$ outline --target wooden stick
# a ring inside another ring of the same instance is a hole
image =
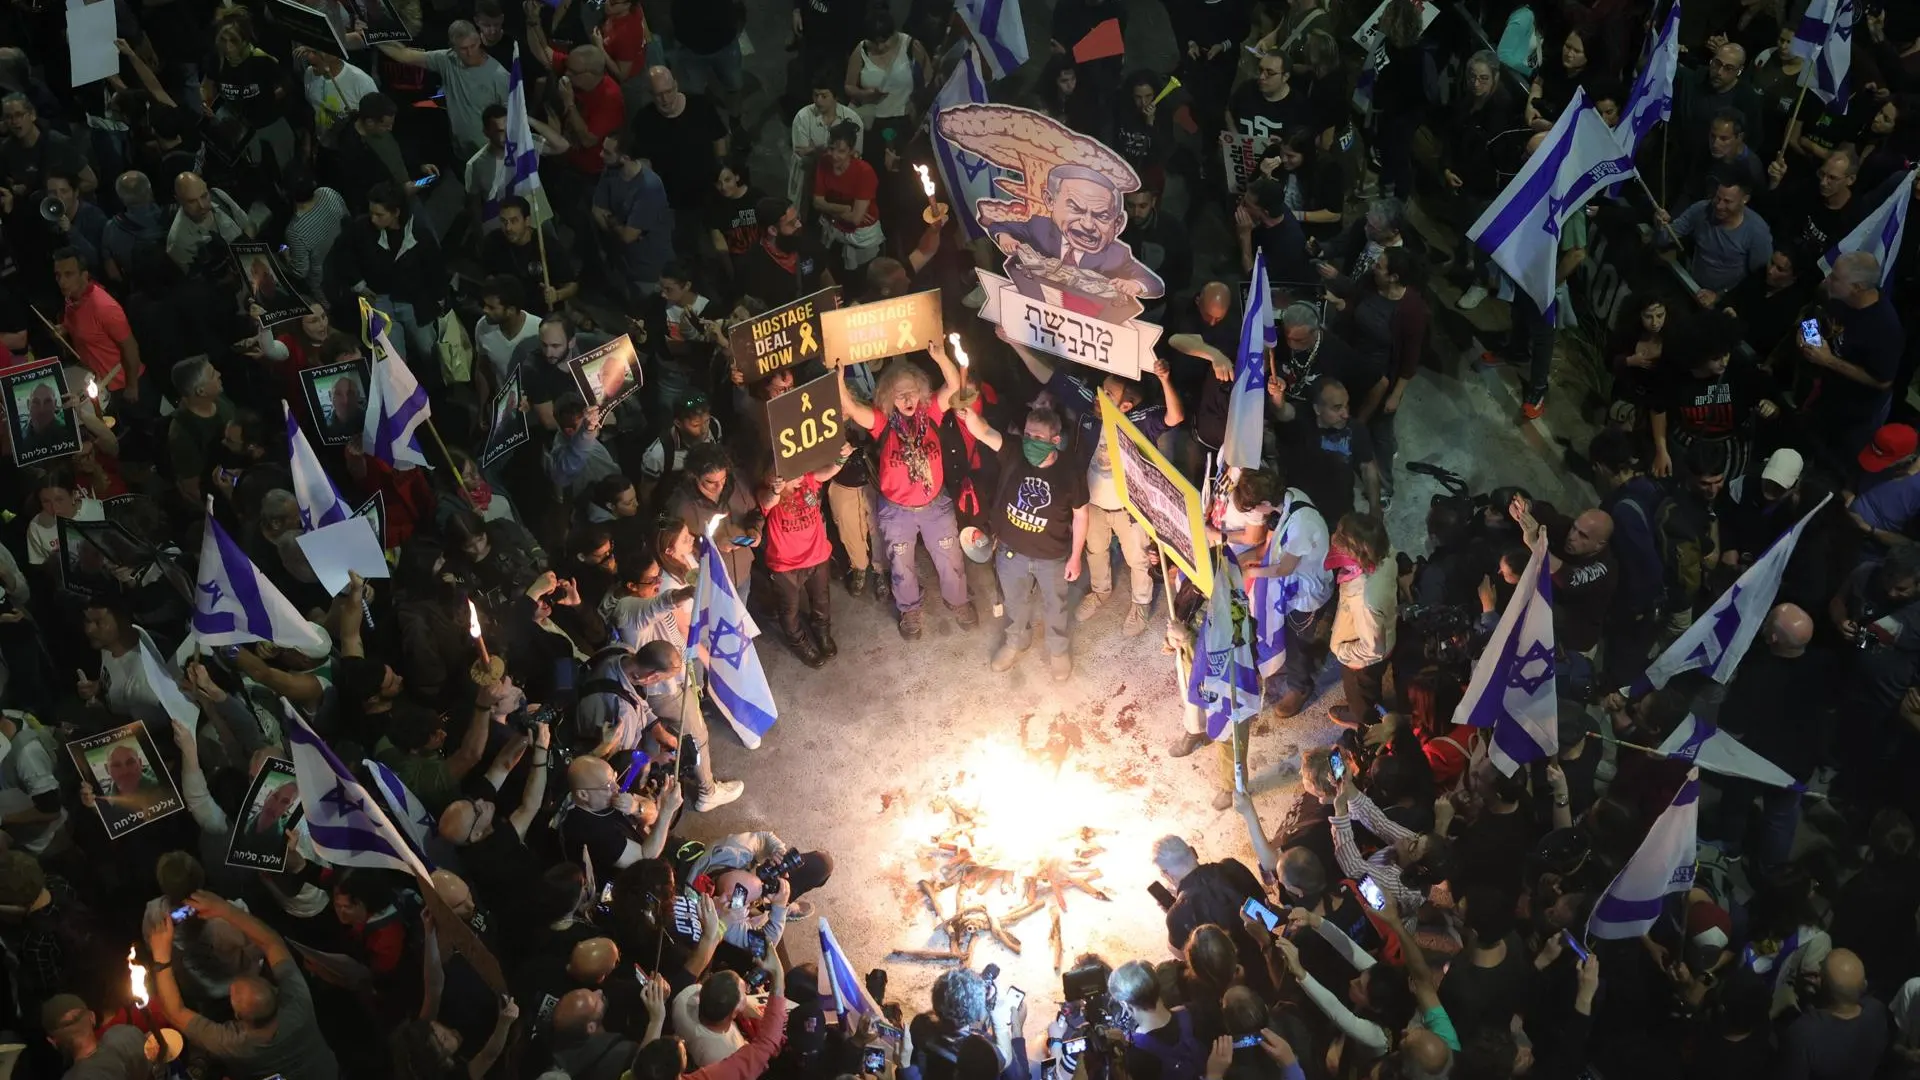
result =
[[[542,272],[542,282],[544,287],[551,287],[546,250],[544,243],[544,232],[542,226],[536,225],[534,228]]]
[[[1658,211],[1664,212],[1664,206],[1655,197],[1643,178],[1636,173],[1635,180],[1639,185]],[[1663,227],[1677,250],[1681,244],[1681,239],[1675,231],[1670,219]]]
[[[429,415],[424,422],[447,462],[454,479],[463,497],[470,507],[477,511],[479,508],[472,494],[465,486],[460,470],[452,458],[449,450]]]
[[[56,342],[82,366],[90,368],[86,361],[66,338],[63,329],[51,321],[33,305],[29,305],[30,309],[40,320],[47,329]],[[104,382],[99,386],[103,393],[107,392]]]

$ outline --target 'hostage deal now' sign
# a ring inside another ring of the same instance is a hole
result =
[[[861,363],[925,349],[930,342],[941,338],[944,330],[939,290],[930,290],[826,312],[821,320],[828,366]]]
[[[839,286],[832,286],[728,327],[728,338],[735,366],[749,382],[758,381],[779,370],[822,357],[822,315],[839,307]]]

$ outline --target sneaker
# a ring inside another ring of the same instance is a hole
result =
[[[799,659],[809,667],[817,669],[825,666],[826,658],[810,637],[803,632],[787,639],[788,646]]]
[[[804,899],[797,899],[790,902],[786,908],[786,917],[789,921],[805,919],[810,917],[816,912],[812,903]]]
[[[1076,621],[1085,621],[1091,618],[1100,608],[1106,599],[1107,594],[1091,591],[1082,598],[1076,608],[1074,615]]]
[[[1545,407],[1545,395],[1534,396],[1530,394],[1524,402],[1521,410],[1523,418],[1530,421],[1538,419],[1544,415]]]
[[[1207,745],[1210,741],[1204,733],[1186,733],[1168,749],[1168,756],[1174,758],[1183,758],[1191,755]]]
[[[737,800],[744,794],[744,781],[732,781],[715,781],[713,786],[696,799],[693,807],[696,812],[707,812]]]
[[[1352,717],[1351,711],[1345,703],[1329,707],[1328,714],[1333,723],[1345,729],[1352,730],[1359,730],[1360,726]]]
[[[900,612],[899,617],[898,629],[902,638],[910,641],[919,640],[923,632],[923,613],[921,608],[915,608],[911,610]]]
[[[1071,677],[1073,668],[1070,654],[1055,654],[1049,657],[1050,672],[1054,682],[1065,682]]]
[[[990,661],[990,669],[995,672],[1004,672],[1010,670],[1017,661],[1019,656],[1030,646],[1018,645],[1009,638],[997,648]]]
[[[868,571],[863,569],[856,569],[849,572],[846,584],[849,595],[856,597],[860,596],[866,589],[868,578]]]
[[[1233,792],[1224,790],[1217,793],[1212,800],[1212,808],[1217,811],[1225,811],[1233,807]]]
[[[829,622],[822,620],[814,620],[812,624],[813,633],[818,645],[820,654],[827,659],[831,659],[837,656],[837,644],[832,635]]]
[[[1136,603],[1131,605],[1122,627],[1124,636],[1135,637],[1140,635],[1146,629],[1150,615],[1150,605]]]
[[[962,629],[970,630],[976,627],[980,621],[971,600],[956,608],[949,608],[956,622]]]
[[[1469,311],[1476,309],[1488,298],[1489,292],[1481,285],[1475,284],[1462,295],[1456,305],[1458,310]]]

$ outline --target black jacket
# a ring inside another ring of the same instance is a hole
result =
[[[366,214],[360,214],[347,225],[330,253],[325,276],[330,289],[343,294],[362,281],[372,292],[412,306],[418,323],[422,326],[439,317],[447,290],[447,273],[443,255],[434,237],[413,219],[396,232],[377,229]]]

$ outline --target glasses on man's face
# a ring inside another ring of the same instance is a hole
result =
[[[658,586],[662,583],[663,578],[660,574],[640,579],[639,584],[644,587],[651,587]]]
[[[1741,64],[1736,64],[1723,61],[1717,57],[1709,58],[1708,66],[1712,70],[1727,72],[1733,72],[1737,73],[1744,66]]]

